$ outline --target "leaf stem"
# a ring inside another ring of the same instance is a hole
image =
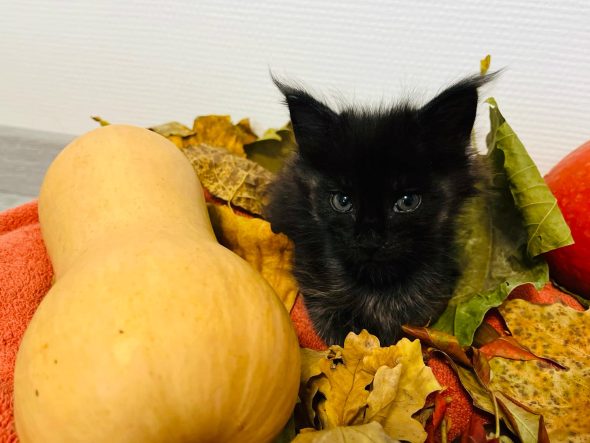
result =
[[[498,406],[495,394],[492,390],[489,390],[490,393],[492,398],[494,407],[495,425],[495,439],[499,439],[500,435],[500,420]]]
[[[443,417],[440,428],[441,432],[441,443],[447,443],[447,421],[446,417]]]

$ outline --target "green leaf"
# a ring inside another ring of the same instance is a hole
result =
[[[489,97],[491,130],[487,137],[487,141],[489,149],[488,156],[492,158],[494,162],[502,162],[506,173],[510,191],[515,203],[523,218],[527,233],[527,251],[530,256],[534,257],[554,249],[573,244],[573,240],[570,230],[559,209],[557,202],[522,143],[502,115],[494,99]]]
[[[268,129],[261,138],[251,143],[244,146],[247,157],[251,160],[256,162],[267,169],[272,172],[278,172],[289,155],[296,150],[296,142],[290,124],[286,124],[283,128],[277,130],[273,129]]]
[[[523,284],[532,283],[540,290],[548,280],[548,267],[542,258],[531,259],[526,252],[527,239],[520,214],[512,202],[504,183],[499,183],[503,171],[496,171],[496,187],[488,186],[489,193],[481,195],[468,204],[459,218],[460,233],[458,239],[461,250],[460,264],[463,272],[446,310],[433,327],[456,336],[462,347],[471,344],[475,331],[490,308],[499,306],[513,289]]]
[[[529,409],[517,404],[512,400],[500,392],[495,393],[499,405],[503,410],[504,415],[503,417],[505,421],[510,421],[511,426],[516,432],[522,443],[538,443],[539,428],[541,416],[530,411]]]
[[[530,282],[540,290],[549,279],[547,265],[540,254],[571,243],[571,234],[552,195],[526,150],[500,113],[494,100],[489,98],[491,129],[487,137],[488,151],[487,156],[479,156],[479,160],[485,163],[490,171],[489,177],[480,183],[481,193],[464,207],[458,219],[459,227],[457,242],[460,252],[460,263],[462,274],[446,310],[433,327],[456,336],[460,344],[464,346],[471,344],[475,331],[490,308],[499,306],[514,288]]]
[[[110,125],[110,122],[107,121],[98,116],[92,116],[91,118],[95,121],[99,123],[101,127],[102,126],[106,126]]]

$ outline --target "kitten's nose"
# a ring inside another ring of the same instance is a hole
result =
[[[382,237],[385,228],[383,220],[379,216],[375,215],[367,215],[365,214],[357,225],[356,228],[358,235],[364,235],[371,237]]]
[[[362,246],[371,248],[378,247],[383,243],[383,239],[381,234],[375,229],[371,228],[366,228],[357,234],[357,240]]]

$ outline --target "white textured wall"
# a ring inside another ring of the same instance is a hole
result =
[[[88,118],[95,113],[111,121],[150,125],[174,119],[190,124],[194,115],[213,113],[231,114],[236,119],[249,115],[259,129],[282,124],[288,117],[268,76],[269,67],[279,75],[296,78],[322,94],[367,103],[415,92],[423,99],[457,77],[477,71],[479,59],[488,52],[493,55],[493,67],[508,67],[504,75],[490,90],[544,172],[561,157],[590,137],[590,1],[527,1],[523,0],[479,1],[408,1],[276,0],[126,1],[104,0],[5,0],[0,2],[0,124],[78,134],[95,126]]]

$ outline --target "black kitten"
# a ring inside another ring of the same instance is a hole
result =
[[[425,325],[438,318],[450,297],[459,274],[453,245],[456,215],[468,198],[474,194],[478,175],[470,142],[478,101],[478,89],[490,77],[474,76],[458,82],[421,107],[404,104],[376,111],[349,108],[337,113],[304,91],[274,81],[285,96],[299,150],[284,168],[271,186],[267,215],[275,232],[284,232],[295,244],[294,272],[315,329],[328,344],[342,344],[348,332],[364,329],[378,336],[383,345],[392,344],[402,336],[402,324]]]

